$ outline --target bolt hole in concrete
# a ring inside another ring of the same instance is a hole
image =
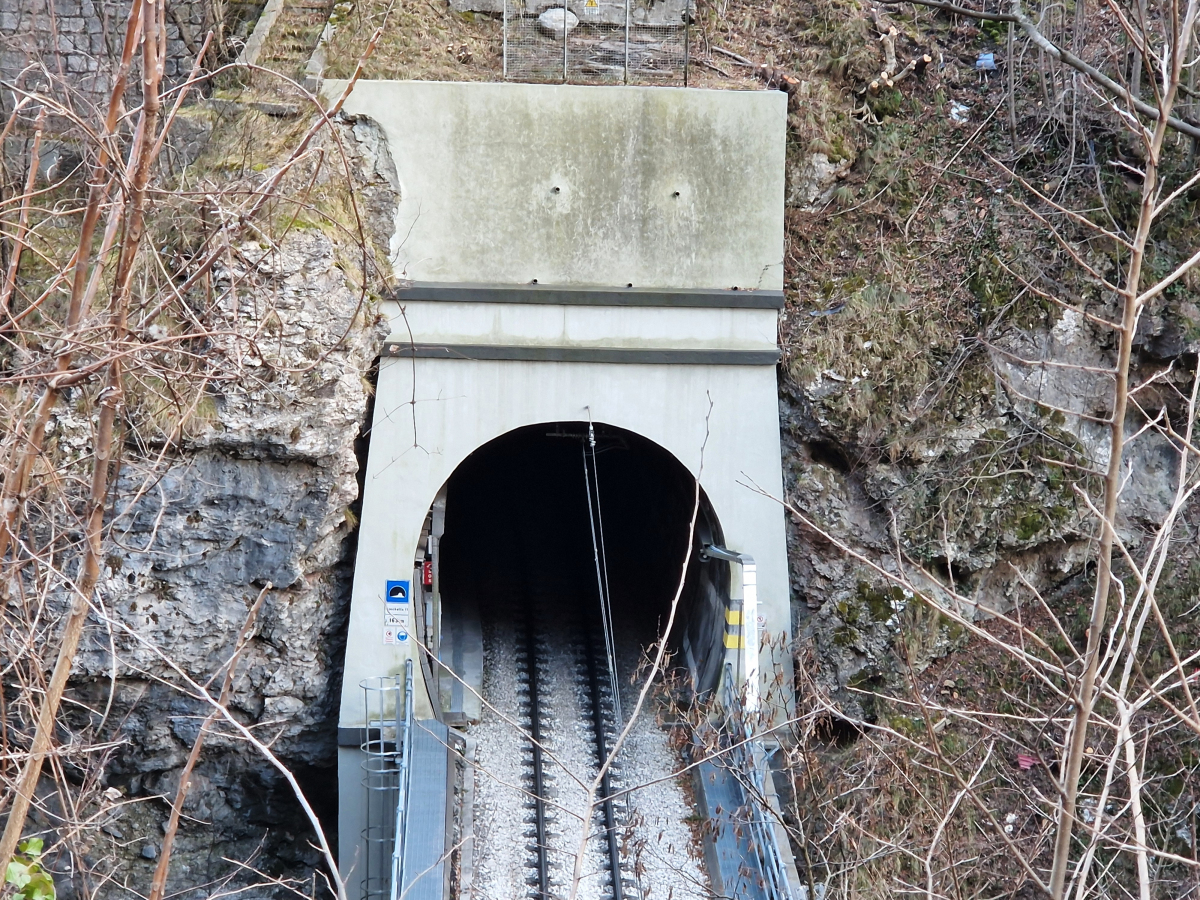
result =
[[[604,542],[600,566],[608,577],[621,708],[626,716],[634,707],[638,685],[632,682],[643,654],[664,625],[682,571],[694,501],[694,483],[688,471],[663,448],[628,431],[597,425],[591,515],[585,473],[588,423],[568,422],[519,428],[468,456],[448,482],[439,564],[443,622],[477,615],[483,636],[483,695],[495,709],[469,728],[478,742],[474,898],[521,900],[531,894],[530,802],[525,792],[528,745],[504,717],[523,723],[528,717],[530,666],[536,666],[544,741],[554,758],[546,763],[550,804],[547,829],[550,894],[567,895],[582,834],[585,784],[596,776],[596,756],[586,662],[590,651],[606,671],[592,525],[602,523]],[[640,717],[614,770],[613,791],[664,780],[631,793],[628,804],[615,803],[623,897],[705,898],[709,893],[685,780],[670,778],[683,764],[651,708]],[[699,559],[700,544],[721,539],[715,515],[703,495],[677,623],[670,637],[677,677],[702,688],[712,687],[722,654],[722,587],[728,584],[727,563]],[[590,821],[579,897],[591,900],[614,895],[601,821]],[[616,730],[613,697],[606,693],[602,703],[610,740]]]

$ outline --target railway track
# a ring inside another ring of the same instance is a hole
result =
[[[481,606],[484,646],[484,692],[491,707],[470,730],[478,742],[475,785],[475,870],[469,900],[566,900],[579,853],[584,850],[576,900],[639,900],[644,897],[701,900],[711,896],[698,837],[689,824],[694,812],[684,788],[673,775],[683,764],[652,712],[645,712],[634,725],[592,808],[588,811],[586,791],[613,746],[617,731],[613,688],[627,707],[636,689],[627,682],[639,659],[641,640],[627,629],[618,633],[619,680],[610,680],[603,634],[598,620],[590,635],[583,617],[595,609],[567,584],[544,584],[501,594]]]
[[[592,728],[596,749],[597,772],[608,759],[610,742],[610,731],[615,723],[612,714],[612,696],[605,697],[604,683],[600,676],[600,663],[598,657],[594,632],[584,625],[582,637]],[[618,838],[616,812],[613,799],[613,781],[614,767],[610,767],[602,774],[599,798],[601,802],[599,812],[609,865],[610,888],[612,893],[612,900],[624,900],[625,894],[621,869],[620,848]]]
[[[526,787],[529,793],[526,809],[531,813],[525,837],[532,841],[526,846],[534,876],[526,881],[532,889],[532,900],[551,900],[549,873],[550,867],[550,848],[547,829],[548,781],[543,749],[548,736],[542,726],[543,683],[545,679],[543,670],[545,654],[540,646],[533,611],[528,609],[522,633],[522,641],[517,650],[517,662],[521,669],[517,682],[523,686],[520,704],[527,731],[532,739],[526,747],[527,761]]]
[[[556,900],[567,895],[579,841],[572,829],[556,827],[559,818],[554,805],[559,780],[566,777],[549,758],[556,744],[579,738],[578,731],[587,731],[589,769],[574,774],[582,781],[594,779],[614,742],[614,705],[603,655],[598,651],[596,636],[585,621],[562,622],[560,604],[558,621],[550,619],[544,603],[530,603],[520,627],[516,650],[521,724],[532,739],[526,742],[523,757],[524,766],[523,785],[527,793],[525,826],[527,879],[530,900]],[[632,881],[623,875],[620,832],[624,824],[619,803],[611,798],[619,788],[619,767],[611,766],[603,775],[592,819],[588,850],[600,850],[606,883],[599,895],[605,900],[634,900],[639,895]],[[578,693],[578,713],[587,727],[575,730],[568,710],[551,707],[549,684],[555,678],[573,681]],[[552,631],[541,623],[554,621]],[[594,888],[583,893],[593,896]]]

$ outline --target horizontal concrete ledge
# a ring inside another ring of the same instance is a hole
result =
[[[494,303],[636,307],[718,308],[741,309],[783,309],[785,295],[779,290],[703,289],[678,290],[610,287],[580,287],[532,284],[516,285],[425,282],[414,282],[395,290],[390,298],[398,302],[412,301],[463,301]]]
[[[489,345],[440,345],[390,341],[384,345],[383,357],[459,360],[470,361],[534,361],[539,362],[673,365],[770,366],[774,366],[779,360],[778,350],[666,349]]]

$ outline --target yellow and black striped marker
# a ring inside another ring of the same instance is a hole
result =
[[[745,649],[745,637],[743,631],[743,614],[741,610],[727,608],[725,613],[726,625],[724,639],[724,645],[726,649]]]

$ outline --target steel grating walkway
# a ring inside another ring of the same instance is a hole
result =
[[[448,892],[448,878],[446,832],[450,820],[448,807],[450,766],[447,726],[434,720],[419,720],[412,723],[407,800],[403,841],[400,850],[403,856],[399,894],[405,900],[444,900]]]
[[[697,767],[698,789],[696,793],[698,812],[706,823],[704,829],[706,855],[713,891],[716,896],[738,900],[774,900],[767,891],[764,877],[758,868],[747,817],[756,814],[748,806],[742,787],[725,766],[704,760]]]

